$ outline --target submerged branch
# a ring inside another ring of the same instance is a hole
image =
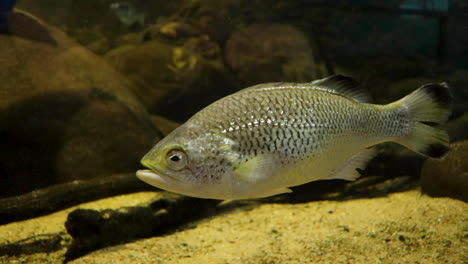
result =
[[[73,241],[66,254],[65,263],[82,256],[92,251],[109,246],[125,243],[137,239],[150,237],[169,233],[178,228],[193,221],[215,213],[216,205],[221,201],[215,200],[192,198],[171,193],[163,192],[161,197],[146,204],[140,206],[126,207],[115,210],[109,209],[102,210],[82,209],[77,209],[69,214],[65,226],[69,234],[73,237]]]
[[[143,191],[154,190],[154,188],[137,179],[133,173],[127,174],[118,174],[107,177],[101,177],[88,180],[78,180],[52,186],[47,188],[41,189],[22,195],[0,199],[0,224],[4,224],[46,214],[78,204],[102,198],[128,193]]]

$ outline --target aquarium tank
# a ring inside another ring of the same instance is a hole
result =
[[[113,0],[0,0],[0,263],[212,263],[216,264],[353,263],[468,264],[468,2],[463,0]]]

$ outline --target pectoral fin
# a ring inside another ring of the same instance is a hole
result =
[[[271,178],[274,171],[275,161],[268,155],[260,155],[249,159],[246,161],[242,161],[234,171],[234,172],[238,194],[244,199],[249,198],[259,198],[271,196],[279,194],[292,192],[288,187],[279,187],[275,185],[275,181]]]
[[[368,161],[369,161],[378,153],[374,147],[369,149],[365,149],[357,153],[351,157],[332,171],[327,179],[342,179],[350,181],[356,180],[360,175],[356,168],[364,169]]]
[[[273,166],[273,160],[267,155],[258,155],[246,161],[242,161],[234,171],[237,176],[238,182],[255,182],[264,176],[267,171]]]

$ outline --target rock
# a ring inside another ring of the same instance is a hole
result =
[[[112,3],[119,2],[119,0],[74,1],[65,1],[57,2],[54,0],[25,0],[21,1],[17,1],[17,7],[25,10],[47,20],[47,22],[67,30],[68,34],[74,37],[75,30],[87,30],[91,28],[101,35],[106,36],[112,43],[115,37],[119,37],[119,35],[138,30],[138,27],[134,28],[123,25],[118,16],[112,11],[110,6]],[[144,13],[145,18],[144,21],[149,24],[154,23],[160,16],[174,13],[178,8],[182,0],[166,1],[162,2],[158,1],[136,1],[130,0],[131,4],[140,12]]]
[[[158,39],[159,37],[163,37],[172,40],[191,37],[199,35],[199,31],[196,28],[189,24],[181,22],[172,21],[167,23],[161,24],[156,24],[148,26],[143,33],[143,40],[147,41],[152,40]]]
[[[141,38],[141,34],[139,33],[130,33],[119,36],[115,41],[114,46],[119,47],[127,45],[136,45],[140,43],[141,43],[142,39]]]
[[[214,42],[210,40],[208,36],[204,35],[203,36],[191,38],[186,41],[183,45],[183,48],[188,51],[197,54],[206,59],[219,59],[220,57],[220,49],[218,45]]]
[[[249,26],[233,34],[226,44],[225,57],[227,63],[237,74],[238,78],[242,80],[246,86],[260,83],[280,81],[286,81],[305,82],[315,79],[316,75],[316,68],[314,63],[313,52],[306,37],[302,32],[291,26],[274,24],[259,24]]]
[[[468,70],[461,70],[455,72],[447,77],[446,81],[447,81],[451,89],[453,96],[453,113],[455,116],[459,116],[468,111]]]
[[[65,227],[70,235],[74,239],[66,255],[66,262],[70,261],[100,248],[132,241],[138,238],[152,237],[158,235],[168,233],[174,228],[210,215],[214,212],[216,206],[221,201],[206,199],[198,199],[171,193],[163,192],[162,196],[139,206],[131,207],[123,207],[118,210],[106,209],[101,211],[89,209],[76,209],[69,214],[65,223]],[[118,229],[124,232],[114,232]]]
[[[0,78],[2,85],[0,100],[0,143],[2,150],[0,157],[1,178],[0,194],[4,196],[22,193],[51,184],[67,181],[136,170],[139,166],[139,160],[159,136],[146,111],[132,91],[134,85],[109,66],[106,62],[72,40],[61,31],[24,12],[18,11],[11,15],[11,35],[0,35]]]
[[[222,1],[214,0],[197,0],[193,1],[184,1],[179,5],[177,14],[193,26],[202,34],[209,36],[210,39],[218,43],[224,43],[236,26],[245,22],[244,16],[251,18],[252,15],[256,14],[257,8],[263,5],[252,5],[252,1],[236,0],[226,0]],[[238,21],[240,13],[242,17]]]
[[[449,121],[446,125],[446,128],[449,134],[450,138],[451,141],[454,142],[463,140],[468,139],[468,111],[462,115],[454,119]]]
[[[108,53],[106,57],[113,66],[136,84],[135,92],[149,110],[154,114],[162,115],[177,121],[182,121],[188,118],[203,107],[215,100],[234,91],[235,83],[232,76],[225,68],[219,53],[219,45],[202,36],[186,39],[181,46],[156,40],[143,42],[137,45],[121,47]]]
[[[76,20],[76,17],[80,16],[83,18],[82,14],[88,12],[88,16],[86,20],[95,15],[93,12],[89,12],[93,9],[82,8],[84,9],[76,9],[81,11],[79,12],[70,12],[70,9],[77,6],[71,6],[71,2],[63,1],[57,2],[53,0],[43,0],[39,1],[33,0],[24,0],[20,1],[16,1],[16,8],[19,8],[40,17],[48,19],[46,22],[55,25],[64,25],[70,22],[70,17],[72,20]],[[98,3],[98,5],[94,5],[95,10],[101,11],[103,6],[102,4]],[[94,1],[97,2],[102,2],[100,1]]]
[[[181,125],[180,123],[173,121],[162,116],[154,115],[151,117],[154,124],[159,130],[163,135],[167,135],[179,126]]]
[[[107,38],[103,38],[87,45],[86,46],[89,50],[99,55],[103,55],[109,51],[111,46],[109,41]]]
[[[165,96],[170,93],[174,93],[182,89],[182,85],[177,82],[175,74],[168,66],[172,61],[173,47],[167,44],[156,41],[142,43],[138,45],[129,45],[121,46],[116,49],[110,51],[105,57],[117,70],[126,76],[135,83],[135,92],[148,109],[152,108],[156,104]]]
[[[97,28],[78,28],[74,29],[69,29],[67,33],[69,35],[74,37],[72,38],[82,45],[86,46],[91,44],[102,40],[103,39],[105,39],[101,32],[99,32]]]
[[[423,166],[420,180],[422,192],[435,197],[450,197],[459,199],[468,202],[468,141],[466,140],[450,144],[451,149],[443,160],[432,159],[428,159]]]

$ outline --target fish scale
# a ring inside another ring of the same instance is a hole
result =
[[[362,168],[376,154],[372,146],[385,141],[394,141],[422,154],[438,158],[448,152],[448,137],[446,132],[426,124],[438,125],[445,122],[450,112],[451,96],[446,84],[430,84],[420,88],[401,100],[385,105],[367,104],[368,97],[354,88],[359,84],[352,78],[336,75],[309,83],[272,83],[253,86],[223,98],[203,109],[161,141],[142,158],[142,164],[150,169],[136,172],[141,179],[160,188],[196,197],[223,199],[237,199],[263,197],[288,192],[290,187],[321,179],[338,179],[353,180],[360,176],[355,168]]]

